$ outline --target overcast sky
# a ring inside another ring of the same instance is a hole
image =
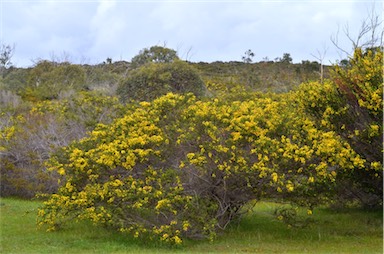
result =
[[[340,57],[329,38],[347,25],[352,36],[356,35],[362,23],[374,6],[377,13],[383,13],[383,1],[343,1],[333,0],[271,1],[146,1],[113,0],[91,1],[60,0],[40,1],[0,0],[1,8],[0,38],[2,44],[15,44],[15,53],[12,59],[15,65],[24,67],[33,65],[33,60],[69,56],[71,61],[93,64],[102,62],[109,57],[114,61],[123,60],[130,61],[141,49],[155,45],[165,45],[178,51],[180,57],[194,62],[233,61],[240,61],[246,50],[251,49],[255,54],[254,61],[259,61],[266,57],[272,60],[286,53],[290,53],[295,63],[304,60],[317,60],[313,55],[325,54],[325,63],[334,62]],[[339,42],[344,49],[352,47],[340,31]]]

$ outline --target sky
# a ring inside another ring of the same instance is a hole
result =
[[[110,57],[113,61],[125,60],[129,61],[142,49],[156,45],[163,46],[177,50],[180,58],[193,62],[240,61],[249,48],[255,55],[252,61],[257,62],[267,58],[273,60],[288,52],[296,63],[304,60],[317,61],[321,58],[325,64],[331,64],[344,58],[332,43],[330,37],[337,37],[339,45],[344,49],[350,50],[351,44],[343,32],[347,25],[352,38],[357,36],[362,23],[374,9],[380,16],[383,11],[383,1],[300,0],[290,1],[213,1],[192,0],[176,1],[156,1],[102,0],[98,1],[86,0],[48,0],[44,1],[0,0],[0,39],[2,45],[14,45],[13,65],[20,67],[33,66],[39,59],[54,60],[68,60],[74,63],[91,64],[101,63]]]

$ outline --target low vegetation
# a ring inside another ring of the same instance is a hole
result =
[[[70,231],[87,236],[73,250],[120,252],[133,247],[151,253],[158,245],[165,250],[199,252],[199,245],[214,251],[230,251],[223,242],[233,243],[239,251],[262,252],[270,248],[278,252],[298,252],[297,246],[316,242],[323,252],[337,252],[336,244],[345,243],[347,252],[356,250],[356,243],[361,243],[367,251],[376,252],[382,235],[381,219],[377,216],[383,204],[382,135],[383,131],[382,48],[357,48],[346,64],[326,68],[326,79],[320,78],[314,64],[309,62],[294,66],[288,53],[281,61],[269,63],[190,63],[179,60],[174,50],[155,46],[141,51],[130,63],[112,63],[111,59],[99,66],[85,66],[45,61],[40,61],[30,69],[7,70],[0,81],[0,151],[1,197],[38,198],[42,201],[23,201],[7,198],[2,200],[2,223],[16,221],[12,214],[21,212],[23,206],[31,207],[31,214],[25,215],[28,220],[37,213],[38,236],[49,239],[63,249],[72,238],[68,235]],[[347,218],[355,220],[365,214],[370,218],[363,223],[353,222],[351,227],[345,223]],[[88,242],[96,238],[107,245],[101,247],[91,246]],[[2,248],[9,251],[13,238],[2,242]],[[10,222],[7,237],[19,229]],[[144,248],[140,241],[152,241],[153,247]],[[373,232],[376,238],[369,239],[363,229]],[[108,237],[94,235],[93,226]],[[347,208],[351,213],[330,213]],[[43,230],[58,231],[50,235]],[[311,253],[311,245],[303,249]],[[327,241],[336,243],[325,247]],[[290,250],[281,249],[285,244]],[[280,208],[276,203],[286,204]]]
[[[371,211],[356,209],[329,210],[328,208],[318,208],[314,209],[310,224],[304,228],[290,227],[278,219],[275,213],[276,208],[281,208],[281,204],[266,202],[257,203],[251,211],[243,216],[242,220],[233,224],[223,233],[219,235],[213,243],[204,241],[186,241],[182,247],[165,245],[158,242],[150,242],[132,237],[126,234],[112,231],[100,226],[95,226],[88,221],[70,222],[65,229],[53,232],[47,232],[43,230],[36,230],[35,224],[37,208],[41,206],[41,201],[29,201],[6,198],[0,198],[0,224],[1,230],[0,249],[1,253],[121,253],[274,253],[363,253],[383,253],[382,211]],[[299,210],[299,215],[303,217],[307,210]]]

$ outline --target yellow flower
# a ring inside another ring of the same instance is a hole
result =
[[[170,203],[169,200],[165,199],[161,199],[163,200],[159,200],[157,205],[156,205],[155,209],[158,210],[165,206],[166,206]]]
[[[289,181],[287,185],[286,183],[286,187],[288,192],[292,192],[294,189],[294,185],[290,182]]]
[[[278,177],[277,173],[273,172],[275,173],[272,173],[271,177],[272,175],[272,178],[273,182],[277,182],[278,181]]]
[[[179,238],[181,237],[175,236],[174,235],[173,239],[176,245],[177,244],[181,244],[182,242],[183,241]]]
[[[183,231],[187,231],[189,229],[190,225],[188,221],[184,221],[183,224]]]
[[[56,171],[61,175],[65,175],[65,171],[64,168],[60,168]]]

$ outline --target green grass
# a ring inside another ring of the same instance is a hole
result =
[[[326,209],[316,209],[312,217],[314,222],[305,228],[290,228],[282,222],[275,219],[273,213],[278,204],[264,202],[257,205],[252,213],[246,216],[238,223],[232,225],[212,243],[204,241],[187,241],[184,246],[175,248],[161,245],[157,243],[150,243],[133,239],[122,234],[98,227],[86,222],[72,223],[60,231],[49,232],[35,227],[37,208],[42,202],[3,198],[0,201],[0,223],[1,228],[0,253],[383,253],[383,222],[382,211],[366,211],[355,209],[342,210],[337,212]]]

